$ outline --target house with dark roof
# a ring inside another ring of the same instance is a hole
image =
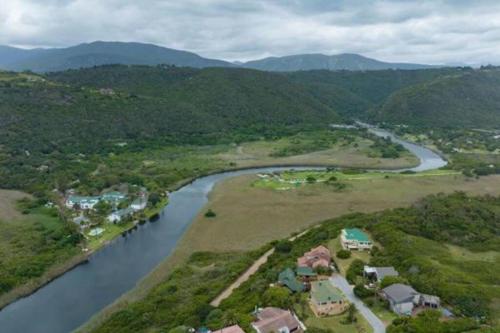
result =
[[[383,289],[380,293],[381,296],[389,302],[391,310],[396,313],[402,315],[411,315],[412,312],[415,306],[419,305],[420,299],[420,294],[416,291],[410,286],[404,284],[396,283],[398,284],[393,284]]]
[[[344,249],[349,250],[370,250],[373,245],[367,234],[358,228],[345,228],[347,229],[342,229],[341,234],[341,244]]]
[[[297,280],[296,276],[293,270],[289,268],[287,268],[279,274],[278,279],[278,283],[283,286],[285,286],[291,290],[293,292],[300,292],[304,291],[305,287],[304,284]]]
[[[336,288],[331,284],[329,280],[324,280],[322,281],[315,281],[311,283],[310,301],[310,305],[312,310],[317,317],[324,316],[339,314],[343,312],[348,308],[348,303],[345,299],[341,291]]]
[[[392,266],[384,267],[373,267],[365,265],[364,268],[363,273],[364,277],[372,281],[381,282],[385,276],[399,276],[399,273]]]
[[[306,329],[303,323],[290,311],[272,307],[268,307],[263,309],[259,309],[255,314],[257,319],[251,325],[257,333],[293,333],[291,332],[303,333]]]

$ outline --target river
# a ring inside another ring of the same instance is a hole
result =
[[[11,304],[0,311],[0,333],[64,333],[72,331],[133,287],[163,260],[170,255],[177,243],[198,213],[208,201],[208,195],[216,183],[228,178],[243,175],[295,169],[313,169],[308,167],[284,167],[256,168],[251,169],[225,172],[200,178],[171,193],[169,203],[163,210],[156,222],[139,225],[138,229],[124,237],[120,237],[104,248],[92,255],[87,263],[78,266],[46,285],[34,293]],[[420,159],[420,165],[409,170],[419,171],[432,170],[446,165],[446,161],[429,149],[401,140],[385,130],[370,128],[371,133],[385,137],[390,136],[393,141],[400,143]]]

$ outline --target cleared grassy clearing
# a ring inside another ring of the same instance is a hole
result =
[[[331,165],[351,167],[378,168],[398,168],[414,166],[418,164],[418,159],[408,152],[403,152],[401,157],[393,159],[389,158],[382,158],[376,155],[370,146],[373,142],[367,139],[359,138],[350,143],[340,142],[332,145],[326,149],[299,154],[291,156],[280,157],[274,156],[277,151],[293,145],[290,138],[284,138],[276,141],[260,141],[244,143],[218,155],[223,160],[233,163],[239,167],[244,167],[275,164],[286,165],[316,164],[323,165]]]
[[[0,220],[7,222],[12,222],[21,220],[24,217],[18,209],[17,206],[17,201],[24,198],[28,198],[31,196],[28,194],[23,192],[12,190],[0,190]]]

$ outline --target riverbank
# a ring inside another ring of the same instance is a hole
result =
[[[0,312],[5,307],[14,302],[24,297],[26,297],[34,293],[38,290],[77,266],[87,262],[91,254],[82,254],[75,256],[64,262],[54,266],[46,272],[40,277],[32,280],[28,283],[13,289],[6,293],[0,296]]]
[[[41,276],[31,280],[26,284],[19,286],[0,296],[0,311],[10,304],[20,299],[28,296],[34,293],[38,290],[69,271],[82,264],[86,264],[95,253],[111,243],[118,237],[131,232],[141,223],[138,219],[127,224],[120,228],[118,228],[111,234],[106,236],[102,241],[91,244],[92,240],[87,240],[86,251],[82,249],[81,253],[66,260],[52,267]],[[144,222],[150,222],[155,219],[158,215],[168,204],[168,198],[163,198],[155,207],[151,207],[144,210],[145,218]]]

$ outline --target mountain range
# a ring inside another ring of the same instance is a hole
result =
[[[64,48],[30,49],[24,49],[7,46],[0,46],[0,68],[6,70],[22,71],[29,70],[36,72],[47,72],[90,67],[108,64],[141,65],[152,65],[165,64],[183,67],[205,68],[210,67],[242,67],[267,71],[298,71],[319,69],[332,70],[347,70],[356,71],[394,69],[423,69],[433,67],[428,65],[404,63],[392,63],[384,62],[354,54],[325,55],[321,54],[306,54],[267,58],[246,62],[229,62],[221,60],[204,58],[194,53],[167,48],[151,44],[128,42],[111,42],[97,41],[90,43],[86,43]]]

